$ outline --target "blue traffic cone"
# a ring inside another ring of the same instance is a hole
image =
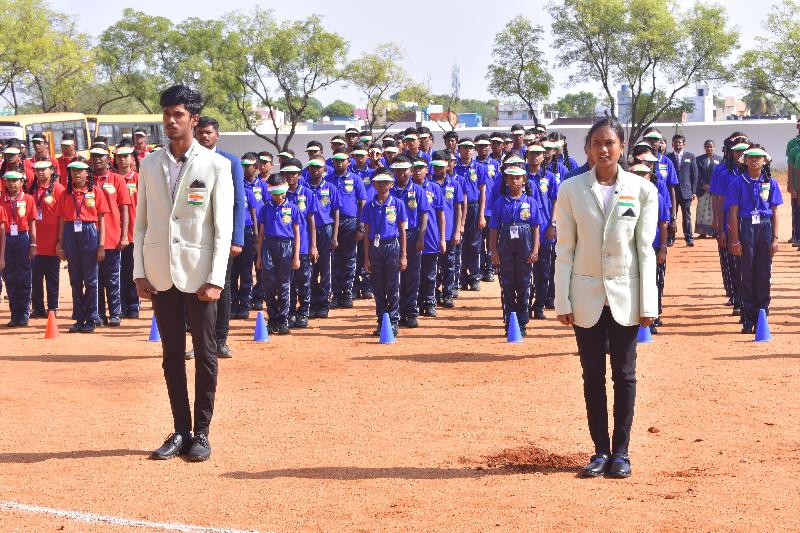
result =
[[[760,309],[755,334],[754,342],[770,342],[772,339],[765,309]]]
[[[507,335],[507,342],[512,343],[522,343],[523,341],[518,320],[517,317],[516,312],[511,312],[509,319],[509,325]]]
[[[151,327],[148,342],[161,342],[161,339],[156,319],[155,314],[152,317]]]
[[[644,327],[640,326],[639,331],[637,337],[637,343],[653,343],[653,338],[649,327]]]
[[[395,339],[390,318],[388,313],[384,313],[382,318],[380,335],[379,344],[390,344],[395,342]]]
[[[253,340],[255,342],[266,342],[270,340],[266,323],[263,311],[259,311],[257,315],[256,323]]]

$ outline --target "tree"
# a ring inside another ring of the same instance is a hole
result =
[[[583,91],[578,93],[569,93],[559,99],[553,107],[558,112],[560,116],[571,117],[593,117],[599,101],[595,95],[587,91]]]
[[[351,104],[338,99],[321,109],[321,115],[331,117],[342,117],[351,118],[354,114],[355,106]]]
[[[538,120],[534,104],[548,97],[553,86],[553,78],[546,71],[542,51],[537,47],[541,39],[542,27],[533,25],[529,19],[519,16],[510,21],[504,30],[496,35],[492,52],[493,62],[489,67],[489,91],[496,96],[519,99],[527,106],[534,121],[538,125]]]
[[[800,79],[800,14],[800,3],[794,0],[785,0],[780,4],[773,6],[764,25],[765,33],[759,36],[758,47],[743,54],[735,70],[741,74],[742,86],[749,93],[769,95],[779,99],[793,109],[795,113],[800,113],[800,101],[798,101],[798,79]]]
[[[746,104],[752,115],[772,115],[776,113],[778,105],[776,105],[775,98],[770,94],[763,91],[751,91],[742,98],[742,101]]]
[[[414,109],[427,105],[432,97],[430,89],[427,85],[420,83],[414,82],[406,85],[398,92],[391,95],[390,99],[395,102],[402,104],[412,104],[410,107]]]
[[[297,127],[308,107],[313,94],[341,80],[344,76],[340,65],[344,65],[348,44],[342,37],[325,29],[320,16],[312,15],[305,20],[277,22],[274,18],[272,11],[256,8],[249,14],[232,14],[225,17],[232,22],[224,39],[225,57],[229,59],[227,67],[234,75],[236,82],[227,88],[239,109],[247,129],[279,150],[287,149]],[[261,106],[274,111],[279,98],[283,99],[289,131],[282,143],[279,136],[280,126],[274,113],[269,113],[270,133],[260,130],[254,106]]]
[[[359,90],[366,99],[367,105],[367,119],[368,129],[372,133],[378,118],[378,112],[381,107],[386,107],[385,99],[388,92],[392,90],[401,88],[406,82],[407,76],[400,64],[403,58],[402,52],[395,44],[385,43],[377,46],[374,53],[363,55],[349,64],[346,70],[346,79],[354,87]]]
[[[558,4],[549,4],[553,20],[552,31],[555,37],[555,48],[560,51],[561,65],[575,70],[570,81],[599,81],[608,100],[610,116],[629,122],[629,139],[638,139],[645,129],[675,107],[679,101],[678,94],[692,84],[699,82],[727,81],[732,78],[727,60],[738,45],[738,35],[723,24],[727,17],[723,6],[697,3],[686,12],[678,11],[673,1],[649,0],[564,0]],[[620,82],[630,87],[630,95],[622,105],[616,101],[614,89]]]

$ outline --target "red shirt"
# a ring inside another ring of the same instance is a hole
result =
[[[48,256],[56,256],[56,243],[58,239],[58,224],[59,220],[58,203],[65,189],[58,181],[53,187],[52,194],[48,194],[48,188],[35,191],[33,197],[40,217],[37,221],[37,255]]]
[[[152,152],[152,148],[150,146],[146,146],[145,150],[141,151],[137,148],[136,147],[137,155],[137,156],[140,161],[143,159]]]
[[[133,236],[134,224],[136,216],[136,210],[138,199],[138,185],[139,177],[136,171],[132,170],[129,175],[122,178],[125,183],[126,183],[131,202],[128,209],[129,215],[128,238],[129,242],[133,243]]]
[[[2,207],[6,222],[5,233],[10,235],[11,229],[11,225],[16,224],[19,232],[28,231],[30,221],[34,221],[38,218],[34,200],[31,196],[20,191],[14,198],[10,197],[7,192],[2,195]]]
[[[35,178],[34,175],[33,162],[32,158],[28,158],[24,160],[24,172],[26,177],[25,186],[24,185],[25,190],[29,190],[32,185]]]
[[[100,187],[94,186],[91,192],[85,189],[69,191],[65,190],[60,197],[56,209],[60,217],[64,218],[65,222],[72,222],[76,220],[78,208],[80,208],[80,220],[87,223],[92,222],[98,222],[98,215],[107,215],[109,210],[105,194]]]
[[[131,206],[131,198],[124,178],[112,172],[108,172],[105,176],[95,176],[95,184],[102,189],[106,197],[109,213],[104,219],[105,233],[105,248],[111,250],[118,248],[121,238],[121,219],[120,206],[126,205]]]
[[[57,165],[57,170],[59,178],[59,182],[62,186],[66,188],[70,175],[69,170],[66,166],[73,160],[75,156],[68,157],[63,155],[58,157],[56,161]]]

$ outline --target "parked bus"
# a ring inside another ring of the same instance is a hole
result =
[[[48,141],[51,159],[55,159],[60,154],[62,135],[69,132],[74,134],[76,140],[75,149],[80,152],[89,149],[89,131],[86,116],[80,113],[47,113],[45,114],[35,114],[4,116],[0,116],[0,141],[4,142],[8,139],[13,138],[19,139],[27,145],[29,153],[33,154],[33,148],[30,139],[36,134],[42,134]]]
[[[146,114],[142,115],[87,115],[90,136],[93,140],[96,136],[104,136],[108,138],[108,145],[112,148],[118,144],[124,136],[132,139],[134,130],[141,128],[148,134],[148,145],[161,144],[166,144],[168,140],[163,129],[162,114]]]

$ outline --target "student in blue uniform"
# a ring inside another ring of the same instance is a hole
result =
[[[334,168],[334,173],[326,178],[337,188],[340,203],[339,214],[338,245],[333,252],[332,265],[332,296],[330,308],[353,308],[353,291],[356,269],[356,260],[357,242],[363,238],[363,233],[358,222],[360,211],[366,200],[366,192],[361,178],[348,170],[350,159],[346,149],[340,147],[332,156]]]
[[[267,182],[273,168],[273,157],[271,153],[267,151],[258,152],[258,176],[256,182],[258,184],[253,186],[253,193],[256,198],[257,202],[261,202],[256,212],[257,215],[261,205],[268,196],[267,189]],[[256,281],[252,291],[250,310],[262,310],[264,301],[264,290],[263,271],[255,270],[255,277]],[[257,249],[254,254],[254,264],[258,253]]]
[[[292,275],[290,293],[289,328],[307,328],[310,314],[312,266],[318,259],[318,253],[316,243],[315,215],[317,208],[315,195],[312,190],[299,183],[301,162],[295,159],[288,166],[281,168],[281,175],[285,177],[288,186],[287,199],[297,207],[300,213],[299,229],[300,233],[300,250],[299,254],[300,266]]]
[[[411,328],[418,327],[419,310],[418,305],[422,252],[424,248],[424,238],[428,222],[428,201],[424,190],[418,185],[411,181],[411,162],[407,156],[398,156],[392,166],[396,185],[390,189],[390,194],[404,204],[407,216],[406,235],[406,247],[407,267],[402,273],[400,279],[400,318],[399,325]]]
[[[493,159],[490,154],[492,142],[487,134],[480,134],[474,138],[476,153],[476,162],[483,167],[485,174],[485,204],[484,214],[486,221],[486,225],[481,232],[480,266],[481,272],[481,280],[485,282],[490,282],[494,281],[494,268],[488,253],[488,241],[489,231],[488,222],[492,214],[493,199],[492,192],[495,181],[501,179],[500,170],[500,161]]]
[[[467,211],[467,200],[463,181],[462,177],[455,173],[455,167],[458,162],[458,157],[455,151],[448,148],[442,151],[449,157],[449,163],[446,172],[461,188],[463,200],[459,225],[460,237],[454,248],[455,272],[454,284],[451,290],[453,299],[459,298],[460,282],[460,276],[462,264],[462,255],[464,228]]]
[[[59,222],[59,235],[56,250],[60,258],[67,261],[68,271],[72,289],[73,309],[72,318],[77,322],[67,330],[71,333],[91,333],[95,331],[94,318],[97,314],[98,300],[98,262],[105,259],[105,231],[104,218],[109,212],[105,194],[94,182],[89,172],[89,165],[80,156],[67,165],[70,176],[65,193],[61,197],[58,204]]]
[[[417,134],[419,138],[419,149],[423,154],[427,155],[426,162],[430,163],[433,152],[434,139],[433,138],[432,132],[428,126],[419,126],[417,129]]]
[[[540,208],[536,199],[531,193],[525,169],[515,166],[509,166],[504,169],[504,183],[492,209],[494,214],[490,222],[490,244],[493,264],[499,268],[504,326],[508,332],[510,313],[515,311],[522,335],[527,336],[526,326],[529,316],[528,312],[532,265],[537,262],[539,250],[539,227],[541,223]]]
[[[336,135],[331,138],[330,145],[332,153],[342,150],[346,150],[347,143],[343,136],[339,135]],[[331,168],[335,170],[335,167],[333,157],[326,159],[326,164]]]
[[[248,320],[253,287],[253,268],[255,263],[258,226],[256,219],[258,212],[263,204],[263,191],[258,178],[257,154],[253,152],[246,152],[241,159],[241,164],[243,168],[245,200],[244,235],[244,241],[241,253],[232,260],[231,271],[231,318]]]
[[[286,199],[288,188],[285,177],[280,174],[270,176],[268,183],[269,197],[259,211],[258,248],[259,252],[256,268],[265,270],[266,300],[268,315],[268,328],[271,333],[286,334],[290,333],[288,318],[291,274],[300,267],[300,212],[296,205]]]
[[[461,138],[458,145],[459,160],[454,169],[455,174],[460,177],[467,201],[467,207],[464,223],[464,232],[462,242],[462,262],[460,276],[461,288],[476,291],[480,290],[481,273],[480,268],[480,251],[481,231],[485,227],[486,173],[485,168],[473,159],[474,143],[470,138]]]
[[[445,251],[439,255],[437,266],[436,301],[444,308],[454,308],[453,293],[457,280],[457,274],[455,254],[461,239],[461,228],[462,212],[466,205],[461,186],[458,180],[447,172],[449,165],[449,155],[447,151],[438,151],[433,153],[431,164],[433,171],[432,182],[439,187],[443,200],[444,228],[443,237],[446,242]]]
[[[550,287],[552,283],[553,256],[555,252],[556,230],[553,218],[558,189],[558,184],[553,173],[543,165],[548,150],[541,144],[536,142],[528,145],[526,153],[528,179],[531,196],[535,197],[540,210],[541,221],[538,235],[540,240],[538,251],[538,259],[533,268],[534,286],[531,296],[536,296],[532,300],[530,307],[530,316],[535,319],[542,320],[546,318],[544,310],[549,298]]]
[[[578,168],[579,166],[576,160],[570,157],[566,136],[559,132],[554,132],[550,134],[551,141],[557,143],[558,147],[556,151],[558,162],[564,166],[567,172],[561,175],[561,180],[565,179],[566,174]]]
[[[5,267],[2,272],[6,285],[11,317],[7,327],[27,327],[29,322],[32,281],[32,268],[37,249],[36,223],[38,214],[34,198],[23,191],[23,186],[26,178],[24,173],[8,171],[2,175],[4,186],[0,196],[2,203],[1,208],[8,223],[5,229]]]
[[[457,150],[457,146],[459,141],[459,137],[456,131],[449,131],[444,134],[443,139],[446,149],[451,150],[455,154]]]
[[[675,187],[679,186],[679,181],[677,172],[672,162],[666,155],[666,150],[661,147],[665,146],[663,136],[657,128],[651,126],[646,129],[643,136],[644,141],[651,145],[654,154],[658,159],[656,170],[658,178],[666,181],[670,194],[671,215],[670,219],[669,230],[668,246],[672,246],[674,242],[674,236],[677,230],[676,211],[677,207],[675,191]]]
[[[422,316],[437,317],[435,292],[436,286],[439,255],[446,252],[444,200],[440,187],[427,179],[428,164],[423,158],[414,158],[412,162],[412,181],[421,187],[425,193],[428,205],[427,217],[428,221],[424,237],[424,247],[422,252],[418,301],[418,307]]]
[[[398,327],[400,319],[399,303],[400,277],[407,265],[406,248],[406,212],[404,202],[389,194],[394,180],[388,169],[378,169],[372,177],[373,185],[376,190],[376,195],[364,207],[361,214],[361,222],[364,226],[367,254],[365,258],[365,268],[370,275],[375,302],[378,327],[373,333],[376,337],[380,335],[382,317],[385,312],[389,314],[394,335],[398,335]]]
[[[760,145],[755,144],[744,152],[744,174],[730,183],[726,196],[725,203],[729,224],[729,248],[732,255],[741,257],[741,285],[743,328],[742,333],[753,334],[760,308],[769,311],[772,258],[779,248],[778,223],[778,208],[783,202],[781,192],[776,180],[771,177],[768,154]]]
[[[307,143],[307,147],[305,150],[309,158],[309,161],[316,156],[323,156],[323,145],[318,141],[312,140]],[[308,180],[310,172],[308,167],[302,169],[301,176],[302,180]],[[326,163],[324,176],[328,176],[334,172],[333,166]]]
[[[658,224],[656,228],[656,234],[653,244],[657,262],[656,269],[656,283],[658,288],[659,316],[662,311],[662,302],[665,278],[667,254],[668,250],[667,241],[667,227],[669,220],[670,213],[667,201],[668,196],[659,189],[658,198]],[[656,185],[659,181],[655,175],[653,166],[638,162],[629,168],[630,172],[638,175]],[[651,333],[658,334],[657,326],[655,322],[649,326]]]
[[[329,181],[324,179],[325,165],[324,157],[317,155],[310,160],[307,166],[310,172],[308,180],[304,183],[315,195],[316,210],[315,215],[316,239],[319,256],[317,261],[312,267],[311,290],[311,303],[310,318],[328,318],[330,305],[329,301],[331,289],[331,263],[332,253],[337,246],[340,201],[337,187]]]
[[[558,152],[561,144],[558,142],[548,138],[539,142],[546,150],[544,165],[554,176],[557,183],[560,183],[562,176],[564,176],[570,171],[560,162]]]
[[[368,158],[369,153],[366,146],[363,143],[359,142],[354,145],[350,154],[352,161],[349,168],[350,172],[361,178],[365,191],[365,203],[374,198],[375,190],[371,182],[371,178],[377,167],[374,168],[370,166],[371,161]],[[353,296],[357,298],[368,299],[372,298],[368,275],[364,269],[363,265],[364,261],[364,243],[363,238],[357,242],[356,271],[353,290]]]

